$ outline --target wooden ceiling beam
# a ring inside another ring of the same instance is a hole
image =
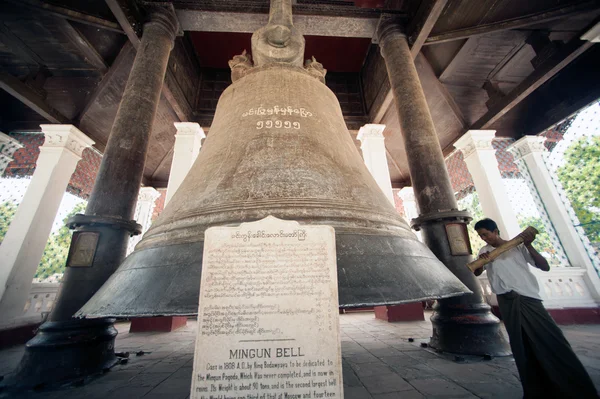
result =
[[[412,57],[415,59],[419,53],[427,38],[446,5],[448,0],[424,0],[418,10],[414,18],[413,17],[407,27],[407,35],[409,42]],[[375,100],[374,104],[380,104],[374,112],[371,112],[373,123],[380,123],[390,106],[392,106],[393,98],[391,87],[388,82],[378,96],[384,95],[383,100]]]
[[[414,59],[420,51],[425,42],[429,36],[435,24],[439,18],[448,1],[449,0],[424,0],[418,10],[414,18],[412,18],[407,28],[407,33],[411,47],[411,53]]]
[[[49,14],[75,22],[88,25],[122,34],[123,32],[118,23],[97,17],[67,8],[51,4],[37,0],[6,0],[14,4],[32,10]]]
[[[134,50],[131,42],[127,41],[122,47],[107,73],[103,76],[101,81],[98,84],[95,89],[89,96],[84,107],[80,112],[76,120],[79,122],[84,118],[91,107],[106,88],[112,81],[114,75],[122,66],[130,52]]]
[[[0,38],[5,45],[9,47],[12,52],[24,61],[34,66],[34,69],[39,69],[43,64],[43,62],[39,56],[34,52],[24,43],[17,36],[12,33],[10,29],[6,27],[3,23],[0,23]],[[31,71],[33,70],[29,68]]]
[[[178,9],[176,12],[182,28],[185,31],[252,33],[258,29],[264,27],[268,21],[268,14],[252,13],[240,13]],[[323,36],[369,38],[373,38],[380,17],[361,17],[317,15],[302,15],[294,14],[294,26],[307,36]]]
[[[187,122],[192,120],[193,116],[193,110],[185,96],[175,77],[174,73],[169,65],[166,72],[165,80],[163,86],[162,93],[181,122]]]
[[[392,189],[401,189],[405,187],[409,187],[411,186],[411,182],[410,178],[407,178],[400,181],[392,181]]]
[[[505,30],[521,28],[551,21],[567,17],[584,12],[599,9],[599,4],[597,0],[587,0],[565,6],[523,16],[495,22],[439,33],[430,36],[425,40],[425,45],[429,45],[434,44],[463,39],[475,36],[482,35]]]
[[[139,22],[140,16],[135,3],[128,0],[105,0],[106,3],[115,17],[119,25],[135,48],[136,50],[140,43],[140,37],[142,32],[142,28]]]
[[[157,166],[153,172],[152,172],[150,180],[154,182],[158,181],[155,178],[157,171],[159,171],[165,164],[168,160],[172,160],[174,152],[174,148],[171,148],[162,158]]]
[[[135,2],[128,0],[104,0],[109,7],[136,51],[141,42],[140,37],[142,33],[141,13],[137,8]],[[166,73],[165,80],[163,85],[162,92],[175,113],[181,122],[186,122],[192,119],[193,111],[189,105],[181,89],[177,83],[169,62]]]
[[[104,59],[97,51],[81,32],[71,25],[69,21],[65,20],[59,20],[58,26],[60,30],[70,41],[84,59],[84,61],[95,67],[100,73],[104,74],[109,69]]]
[[[154,180],[145,176],[142,179],[142,185],[146,187],[152,187],[156,189],[166,189],[168,186],[168,181]]]
[[[402,179],[405,180],[407,177],[398,164],[387,147],[385,148],[386,152],[386,157],[392,164]],[[410,179],[410,177],[407,178]]]
[[[392,14],[402,17],[406,17],[406,0],[378,0],[384,7],[361,7],[349,0],[323,0],[319,1],[311,0],[292,0],[292,6],[295,24],[296,16],[304,15],[311,16],[318,16],[353,17],[364,19],[373,18],[377,19],[381,13]],[[196,11],[217,12],[241,14],[260,14],[268,16],[269,12],[269,1],[265,0],[238,0],[230,1],[208,0],[171,0],[169,1],[177,10]],[[144,5],[164,5],[166,0],[143,0]]]
[[[58,124],[72,124],[72,121],[46,103],[44,99],[39,96],[35,91],[15,77],[4,72],[0,71],[0,88],[4,90],[9,94],[20,101],[27,106],[50,122]]]
[[[470,129],[487,129],[522,101],[529,95],[558,73],[584,52],[594,45],[594,43],[580,40],[578,34],[574,39],[558,49],[555,54],[546,60],[516,87],[504,97],[498,100],[495,106],[494,106],[470,127]]]

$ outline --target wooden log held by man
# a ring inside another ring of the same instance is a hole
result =
[[[466,265],[473,272],[478,269],[491,262],[503,253],[511,249],[516,247],[524,242],[523,234],[528,233],[533,235],[534,238],[540,232],[532,226],[528,226],[522,233],[518,235],[514,238],[504,243],[495,249],[488,253],[488,258],[480,258]]]

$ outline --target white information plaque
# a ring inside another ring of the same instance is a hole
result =
[[[198,330],[196,342],[191,394],[191,399],[266,399],[343,398],[336,259],[334,229],[329,226],[305,226],[293,221],[285,221],[270,216],[260,221],[242,224],[238,227],[214,227],[206,230],[205,237],[198,318]]]

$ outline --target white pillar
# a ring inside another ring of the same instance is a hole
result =
[[[411,187],[404,187],[396,193],[401,199],[403,203],[404,213],[404,217],[406,221],[410,227],[411,220],[418,217],[419,214],[414,193],[414,189]],[[420,231],[414,233],[421,242],[422,240],[422,236]]]
[[[414,189],[411,187],[404,187],[398,191],[398,197],[402,199],[403,204],[404,212],[405,219],[410,226],[411,219],[417,218],[419,215],[417,207],[414,193]]]
[[[46,139],[41,149],[30,184],[0,247],[0,311],[2,324],[21,315],[29,294],[34,276],[41,259],[56,215],[67,186],[84,149],[95,143],[73,125],[40,125]]]
[[[367,124],[360,128],[357,139],[361,141],[361,148],[365,164],[379,186],[391,203],[395,205],[387,159],[383,133],[386,125],[374,124]]]
[[[12,156],[15,151],[23,147],[23,145],[16,140],[1,132],[0,133],[0,178],[4,174],[5,170],[9,163],[13,160]]]
[[[134,249],[137,244],[142,238],[143,234],[147,231],[151,224],[153,211],[155,207],[155,201],[160,197],[161,193],[152,187],[141,187],[139,191],[134,218],[142,227],[142,234],[130,238],[128,244],[127,255],[129,255]]]
[[[173,157],[166,194],[165,205],[169,202],[173,195],[177,190],[195,161],[201,148],[201,140],[206,137],[203,130],[198,123],[183,122],[174,124],[177,130],[175,136],[175,140]]]
[[[526,168],[537,190],[571,265],[586,270],[586,282],[596,300],[600,300],[600,280],[582,239],[577,232],[569,215],[567,206],[561,199],[560,191],[561,187],[557,188],[544,161],[544,154],[547,150],[544,145],[545,138],[537,136],[525,136],[511,145],[508,149],[514,156],[516,161],[520,161]]]
[[[498,163],[495,155],[496,151],[491,144],[495,134],[495,130],[470,130],[454,143],[454,147],[461,151],[474,183],[484,215],[497,223],[502,237],[507,240],[515,237],[521,230],[502,181]]]

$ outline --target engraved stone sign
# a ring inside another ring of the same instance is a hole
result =
[[[470,255],[472,252],[468,236],[466,224],[462,223],[449,223],[445,225],[447,236],[452,255]]]
[[[67,267],[90,267],[92,266],[96,251],[100,233],[98,232],[73,232],[72,241],[66,264]]]
[[[238,227],[214,227],[206,230],[204,248],[197,333],[191,399],[266,399],[343,398],[335,242],[334,228],[327,226],[305,226],[293,221],[285,221],[270,216],[260,221],[242,224]]]

